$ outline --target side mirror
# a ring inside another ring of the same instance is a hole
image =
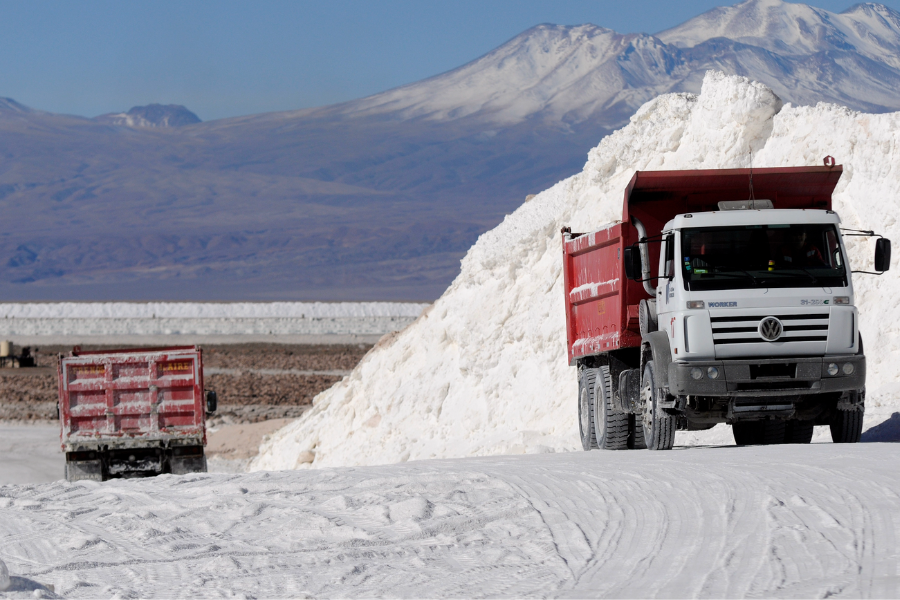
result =
[[[214,413],[217,408],[217,395],[215,391],[206,391],[206,413]]]
[[[635,245],[624,248],[623,259],[626,279],[637,281],[641,280],[642,270],[641,258],[639,248]]]
[[[876,240],[874,265],[875,271],[882,272],[889,270],[891,258],[891,243],[889,239],[884,238],[880,238]]]

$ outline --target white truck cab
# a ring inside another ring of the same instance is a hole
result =
[[[752,208],[680,214],[663,225],[654,300],[648,302],[655,331],[646,338],[659,346],[664,335],[667,353],[652,348],[655,381],[644,383],[645,428],[664,418],[682,419],[684,429],[704,429],[721,422],[732,424],[737,443],[764,443],[767,436],[790,442],[809,442],[814,424],[831,424],[837,441],[858,441],[862,426],[866,367],[858,325],[859,319],[838,215],[832,210]]]
[[[659,328],[667,330],[673,359],[682,363],[739,357],[817,356],[855,354],[858,350],[857,311],[837,214],[832,211],[766,209],[683,214],[665,224],[656,297]]]

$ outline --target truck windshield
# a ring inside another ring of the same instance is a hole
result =
[[[681,235],[682,260],[681,265],[686,289],[697,291],[765,287],[772,288],[795,287],[842,287],[847,285],[846,264],[841,254],[838,234],[834,224],[792,224],[788,225],[758,225],[683,229]]]

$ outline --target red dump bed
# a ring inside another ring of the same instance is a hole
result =
[[[718,201],[748,200],[752,184],[754,198],[771,200],[775,208],[831,209],[833,191],[842,173],[842,166],[833,165],[822,167],[797,167],[754,169],[737,169],[636,172],[624,192],[623,220],[588,234],[571,233],[563,229],[563,266],[566,313],[568,358],[570,366],[578,358],[641,345],[638,308],[641,300],[649,297],[642,284],[625,279],[623,260],[624,248],[638,242],[638,233],[632,219],[638,218],[645,227],[649,239],[659,235],[664,225],[678,214],[718,210]],[[651,272],[657,271],[660,243],[650,243],[645,246],[649,250]]]
[[[197,346],[150,349],[135,349],[88,352],[73,351],[72,356],[60,357],[58,366],[61,442],[65,451],[74,450],[76,446],[106,444],[112,447],[138,446],[145,440],[182,440],[205,445],[205,408],[203,394],[202,352]]]

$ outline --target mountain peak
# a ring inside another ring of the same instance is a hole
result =
[[[863,14],[867,15],[876,14],[885,15],[895,17],[900,16],[900,13],[885,5],[880,3],[866,2],[868,3],[859,3],[852,6],[842,12],[841,14]]]
[[[666,43],[682,48],[692,48],[712,38],[726,38],[740,43],[754,46],[779,54],[796,56],[835,51],[850,51],[897,68],[900,64],[900,14],[883,5],[872,3],[858,4],[839,14],[803,4],[788,3],[781,0],[748,0],[732,6],[715,8],[671,29],[659,33],[658,37]]]
[[[136,127],[156,127],[167,128],[178,127],[200,123],[202,120],[184,106],[175,104],[165,105],[154,103],[144,106],[137,106],[132,108],[126,113],[112,113],[99,116],[94,119],[104,123]]]
[[[552,121],[579,122],[596,112],[609,98],[608,90],[618,89],[626,76],[617,62],[624,54],[652,63],[662,43],[656,38],[643,34],[623,34],[592,24],[569,26],[542,24],[529,29],[492,51],[456,69],[422,81],[376,95],[353,103],[351,109],[358,114],[394,113],[405,119],[416,118],[450,120],[466,117],[476,117],[492,123],[509,125],[540,114]]]

